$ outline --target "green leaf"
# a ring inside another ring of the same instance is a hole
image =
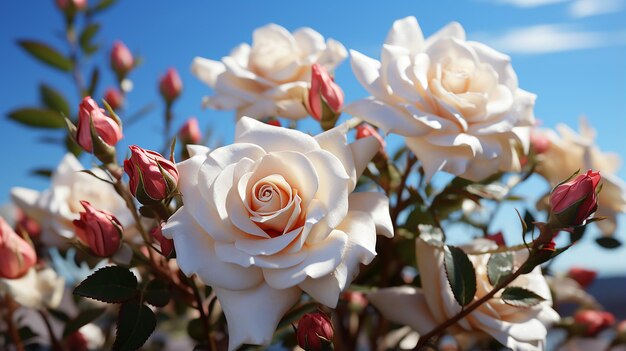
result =
[[[462,306],[469,304],[473,299],[476,292],[476,277],[473,265],[466,254],[460,248],[446,245],[444,248],[444,262],[447,278],[452,291],[457,302]]]
[[[55,49],[47,45],[40,42],[28,40],[22,40],[17,43],[32,56],[40,61],[60,70],[68,72],[72,70],[73,64],[70,59],[69,59],[60,53]]]
[[[614,249],[619,247],[622,245],[620,241],[614,238],[610,237],[602,237],[596,239],[596,243],[602,247],[605,248],[610,249]]]
[[[100,269],[89,276],[74,289],[74,294],[80,296],[90,298],[109,303],[119,303],[130,300],[136,296],[137,292],[137,280],[134,274],[127,269],[119,266],[108,266]]]
[[[35,108],[23,108],[12,111],[8,114],[8,118],[22,124],[33,127],[54,129],[59,128],[65,128],[65,122],[62,115],[52,110]]]
[[[96,23],[91,23],[82,31],[79,37],[79,43],[83,51],[89,54],[93,53],[94,49],[97,49],[97,46],[93,45],[91,42],[94,37],[100,29],[100,24]]]
[[[52,177],[53,171],[52,169],[44,168],[38,168],[30,171],[30,174],[39,176],[43,177],[48,178]]]
[[[203,324],[201,318],[194,318],[196,319],[191,319],[187,325],[187,334],[194,340],[200,342],[205,341],[207,337],[204,330]]]
[[[156,317],[152,310],[147,306],[136,302],[127,302],[122,305],[118,317],[116,339],[112,348],[115,351],[133,351],[139,349],[153,332],[156,326]]]
[[[97,87],[99,80],[100,75],[98,67],[94,67],[91,74],[89,86],[87,92],[84,93],[84,96],[93,96]]]
[[[515,307],[531,307],[545,300],[544,298],[531,291],[521,287],[517,287],[508,287],[503,290],[501,297],[505,303]]]
[[[55,111],[63,115],[68,116],[70,115],[70,110],[69,105],[67,101],[63,95],[49,85],[42,83],[39,88],[40,90],[40,95],[42,103],[51,110]]]
[[[491,255],[487,263],[487,273],[489,281],[494,287],[501,281],[508,276],[513,273],[513,254],[510,252],[503,252],[501,253],[496,253]]]
[[[64,339],[77,331],[84,326],[92,322],[101,316],[105,312],[106,308],[94,308],[92,309],[88,309],[79,313],[79,315],[74,318],[70,320],[66,323],[62,334]]]
[[[101,0],[101,1],[97,3],[94,7],[89,9],[88,12],[91,14],[95,14],[99,12],[101,12],[105,10],[117,2],[117,0]]]
[[[167,284],[161,280],[155,279],[149,282],[144,292],[144,297],[145,301],[152,305],[156,307],[162,307],[166,306],[169,302],[171,297],[170,290]]]

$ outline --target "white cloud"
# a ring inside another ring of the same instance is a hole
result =
[[[529,8],[542,6],[570,1],[571,0],[491,0],[495,3],[512,5],[518,7],[525,8]]]
[[[502,35],[495,35],[483,33],[477,33],[472,37],[506,53],[535,54],[541,54],[593,48],[626,44],[626,31],[612,32],[595,32],[578,30],[570,26],[554,24],[546,24],[514,29],[503,33]]]
[[[569,7],[568,11],[571,16],[577,18],[585,17],[621,11],[625,6],[624,0],[575,0]]]

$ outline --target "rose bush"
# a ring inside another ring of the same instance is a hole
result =
[[[72,221],[80,218],[79,213],[84,211],[80,201],[87,201],[95,207],[112,213],[127,230],[125,236],[131,235],[135,228],[134,221],[130,212],[126,207],[124,200],[117,194],[112,186],[98,179],[92,175],[82,172],[84,168],[73,154],[66,154],[51,178],[51,187],[41,192],[27,188],[15,187],[11,190],[12,199],[27,215],[40,223],[42,230],[41,240],[44,244],[59,247],[67,247],[67,239],[74,238],[75,229]],[[100,169],[96,168],[89,171],[106,180],[108,175]]]
[[[244,43],[238,46],[227,56],[218,61],[195,57],[191,71],[202,81],[214,89],[216,95],[204,98],[204,106],[216,109],[236,109],[236,117],[247,116],[259,119],[268,117],[277,116],[293,119],[301,119],[308,115],[304,104],[311,79],[311,68],[316,62],[331,71],[347,57],[346,49],[338,42],[332,39],[325,40],[319,33],[310,28],[302,28],[291,33],[279,25],[271,24],[254,30],[252,46]]]
[[[507,347],[516,350],[543,350],[548,326],[560,318],[551,306],[551,294],[540,267],[536,267],[531,273],[519,276],[509,285],[527,288],[546,300],[531,307],[516,307],[506,304],[501,298],[499,293],[447,330],[456,337],[459,343],[471,343],[481,336],[489,335]],[[458,304],[454,297],[444,269],[444,253],[439,238],[423,233],[416,243],[417,264],[423,286],[419,288],[405,286],[381,289],[368,295],[369,301],[378,308],[385,317],[394,322],[409,326],[421,334],[426,333],[461,311],[462,307]],[[476,274],[477,293],[473,299],[479,299],[493,289],[488,279],[486,265],[491,255],[482,252],[498,248],[497,244],[488,239],[476,239],[469,245],[463,247],[474,267]],[[528,253],[525,249],[514,253],[514,264],[519,267],[526,259]]]
[[[191,158],[177,165],[180,174],[179,187],[184,203],[161,230],[166,237],[173,238],[180,267],[186,275],[196,274],[216,292],[228,321],[230,349],[235,349],[243,343],[260,344],[268,343],[280,318],[300,297],[302,291],[329,307],[335,307],[340,293],[356,275],[359,265],[369,263],[375,256],[376,233],[391,237],[393,233],[386,195],[376,192],[352,193],[358,178],[381,145],[374,136],[347,144],[348,125],[341,125],[315,137],[293,130],[268,125],[244,116],[237,124],[235,143],[210,151],[197,146],[192,149]]]
[[[394,133],[403,136],[407,145],[421,161],[428,179],[437,171],[442,170],[474,181],[483,179],[499,171],[519,170],[520,166],[517,148],[527,150],[530,127],[534,121],[533,111],[535,95],[518,88],[517,77],[511,66],[509,57],[477,42],[466,41],[464,29],[457,23],[451,23],[425,40],[415,17],[408,17],[395,22],[384,43],[380,62],[353,50],[351,54],[352,69],[359,81],[372,96],[355,102],[345,107],[344,111],[377,126],[387,133]]]

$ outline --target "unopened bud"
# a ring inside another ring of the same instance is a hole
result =
[[[113,45],[111,52],[110,59],[112,69],[116,72],[120,80],[133,68],[134,64],[134,59],[132,53],[124,43],[120,41],[116,41]]]
[[[36,264],[37,258],[36,254],[32,246],[15,232],[1,216],[0,218],[0,278],[13,279],[19,278],[26,274],[27,271]]]
[[[199,127],[198,120],[194,117],[190,117],[181,128],[178,134],[181,141],[185,144],[197,144],[202,140],[202,135]]]
[[[135,145],[129,147],[132,153],[130,159],[124,160],[124,169],[130,179],[130,188],[131,192],[141,204],[150,205],[157,203],[173,194],[177,186],[179,175],[178,171],[174,163],[167,159],[157,152],[143,149]]]
[[[172,68],[169,68],[164,76],[160,79],[159,86],[160,92],[162,96],[166,101],[171,103],[179,96],[182,90],[183,86],[181,79],[176,69]]]
[[[122,242],[123,227],[114,215],[104,210],[98,210],[91,206],[89,202],[85,201],[79,201],[86,211],[80,213],[80,219],[73,221],[75,228],[75,232],[80,241],[88,247],[95,256],[102,257],[110,257],[115,254],[120,247]]]
[[[297,330],[297,340],[300,347],[307,351],[315,351],[328,350],[332,349],[333,328],[330,320],[328,316],[321,312],[316,312],[314,313],[306,314],[302,316],[298,323]]]
[[[332,128],[335,124],[340,114],[344,99],[344,94],[342,90],[334,81],[324,67],[318,64],[313,64],[312,69],[311,85],[308,96],[308,106],[311,116],[322,122],[322,127],[326,130]]]
[[[108,103],[111,108],[115,110],[119,109],[123,105],[124,101],[124,98],[120,91],[114,88],[108,88],[105,93],[104,100]]]
[[[596,189],[601,179],[600,173],[589,170],[586,174],[582,174],[569,181],[559,185],[553,190],[550,196],[550,224],[554,227],[569,227],[582,224],[588,217],[596,211],[597,207],[597,198]]]
[[[121,126],[113,119],[105,114],[105,113],[91,97],[88,96],[84,98],[79,107],[79,115],[78,124],[76,132],[76,141],[86,152],[93,153],[102,159],[101,156],[114,157],[114,151],[111,147],[115,146],[123,137]],[[105,153],[113,153],[113,155],[102,155]]]

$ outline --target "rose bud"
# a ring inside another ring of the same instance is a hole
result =
[[[358,313],[364,309],[368,305],[368,301],[364,294],[360,292],[347,291],[343,293],[343,298],[347,301],[349,309],[354,312]]]
[[[102,109],[98,105],[90,96],[84,98],[79,106],[79,116],[76,134],[76,141],[84,150],[90,153],[94,153],[94,142],[92,136],[91,124],[93,124],[96,133],[99,139],[110,146],[115,146],[123,137],[120,125],[113,119],[106,115]]]
[[[589,170],[586,174],[582,174],[569,181],[559,185],[553,190],[550,196],[550,214],[551,220],[556,219],[556,223],[550,223],[559,227],[566,227],[580,225],[597,209],[597,198],[596,189],[601,179],[600,173]]]
[[[64,11],[70,9],[76,10],[80,11],[85,9],[87,5],[87,0],[56,0],[56,4],[58,8]]]
[[[13,279],[19,278],[26,274],[27,271],[37,263],[37,257],[35,251],[31,245],[14,231],[2,217],[0,217],[0,278]]]
[[[568,277],[574,280],[581,286],[584,288],[588,287],[595,279],[597,275],[596,271],[586,269],[577,267],[572,267],[568,272]]]
[[[344,101],[344,94],[341,88],[335,83],[333,79],[328,73],[324,67],[318,64],[313,64],[312,69],[311,85],[308,96],[308,105],[311,116],[320,121],[331,120],[333,127],[339,115]]]
[[[190,117],[181,128],[178,134],[183,143],[188,144],[196,144],[200,142],[202,138],[202,135],[199,127],[198,120],[194,117]]]
[[[67,346],[69,350],[76,351],[89,351],[87,339],[85,337],[80,331],[76,331],[68,336],[66,340],[66,346]]]
[[[122,78],[133,68],[134,64],[134,59],[132,53],[124,43],[120,41],[116,41],[113,45],[110,56],[110,60],[112,69],[118,74],[118,78]]]
[[[17,218],[16,229],[18,233],[22,233],[21,231],[26,232],[31,239],[39,238],[41,234],[41,227],[38,222],[31,217],[27,216],[25,212],[18,208],[17,214]]]
[[[282,126],[279,120],[275,118],[270,118],[265,122],[266,124],[278,127],[282,127]]]
[[[321,312],[316,312],[314,313],[306,314],[302,316],[298,323],[297,330],[297,342],[300,347],[307,351],[329,350],[334,333],[331,321],[327,315]]]
[[[124,161],[124,169],[130,179],[129,183],[131,192],[141,204],[148,205],[154,204],[170,196],[176,190],[179,174],[177,169],[173,162],[165,158],[157,152],[143,149],[135,145],[130,145],[131,154],[130,159]]]
[[[117,89],[113,88],[108,88],[105,93],[104,99],[109,105],[112,109],[116,110],[120,108],[123,104],[124,100],[124,98],[121,93]]]
[[[549,150],[550,145],[550,141],[545,134],[541,133],[537,133],[536,131],[532,131],[530,135],[530,146],[531,144],[533,150],[536,154],[540,154],[544,153]]]
[[[85,201],[79,201],[85,210],[85,212],[80,212],[80,219],[73,221],[76,235],[91,251],[95,256],[102,257],[110,257],[115,254],[122,244],[122,239],[123,227],[114,215],[106,211],[98,210],[91,206],[89,202]]]
[[[160,224],[153,228],[150,232],[151,235],[160,245],[161,252],[164,257],[170,257],[174,251],[174,244],[172,239],[168,239],[163,236],[161,228],[163,224]]]
[[[365,137],[373,136],[378,140],[381,146],[381,150],[385,148],[386,144],[384,140],[375,128],[368,124],[362,123],[355,129],[357,130],[356,137],[358,139],[367,138]]]
[[[500,247],[502,247],[506,246],[505,240],[504,239],[503,234],[500,230],[499,232],[485,236],[485,238],[494,242]]]
[[[589,336],[594,336],[601,331],[606,328],[614,324],[615,320],[614,316],[610,312],[595,310],[585,310],[577,312],[574,316],[574,322],[584,327],[584,335]]]
[[[159,85],[160,92],[162,96],[166,101],[170,103],[174,101],[180,94],[183,87],[181,79],[176,69],[172,68],[169,68],[166,73],[161,79]]]

